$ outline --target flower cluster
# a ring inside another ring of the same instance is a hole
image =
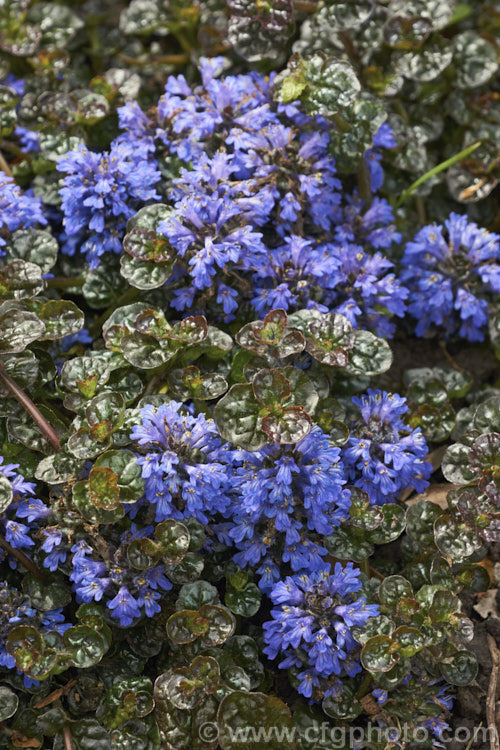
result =
[[[493,299],[492,294],[500,292],[500,237],[468,221],[468,217],[452,213],[442,226],[436,224],[424,227],[406,246],[402,262],[403,270],[401,277],[410,290],[409,311],[418,322],[415,331],[418,336],[422,336],[433,327],[441,329],[446,337],[455,333],[470,341],[483,341],[484,329],[487,325],[489,301]]]
[[[122,249],[121,241],[127,220],[135,213],[140,205],[161,199],[153,187],[161,177],[155,165],[148,157],[147,150],[139,145],[114,141],[108,153],[96,153],[83,146],[68,153],[58,161],[57,169],[66,174],[61,191],[64,229],[67,238],[62,250],[71,256],[78,249],[85,254],[90,267],[94,268],[98,265],[100,256],[106,252],[120,253]]]
[[[41,198],[35,196],[31,190],[22,192],[11,177],[0,171],[0,254],[4,256],[5,252],[2,248],[6,245],[6,238],[10,233],[20,229],[47,225],[47,220],[43,214]]]
[[[134,426],[130,437],[149,452],[138,457],[138,463],[142,468],[142,475],[145,480],[145,499],[138,504],[147,502],[155,506],[155,521],[162,521],[169,518],[180,520],[193,517],[203,524],[207,524],[210,517],[218,513],[226,516],[230,503],[229,491],[231,486],[230,475],[227,465],[231,460],[231,452],[222,442],[213,421],[201,415],[194,417],[184,410],[181,402],[171,401],[159,406],[146,406],[141,410],[142,424]]]
[[[412,488],[421,493],[427,486],[432,467],[425,459],[428,451],[426,442],[419,428],[412,430],[403,422],[402,417],[408,410],[406,399],[394,394],[368,389],[366,394],[351,399],[359,411],[359,417],[352,421],[350,437],[342,450],[342,458],[350,482],[367,493],[372,504],[380,505],[390,502],[394,502],[404,489]]]
[[[13,670],[16,666],[15,658],[5,649],[5,643],[10,630],[19,625],[37,626],[42,632],[49,631],[56,631],[61,635],[70,627],[71,623],[66,623],[61,608],[43,612],[36,609],[33,605],[28,596],[21,594],[16,588],[11,586],[5,581],[0,581],[0,666]],[[24,677],[25,686],[29,687],[38,682]]]
[[[389,690],[378,688],[374,689],[371,694],[379,704],[383,706],[388,713],[399,713],[401,706],[412,706],[412,715],[419,718],[416,727],[416,735],[420,727],[430,733],[431,736],[438,740],[443,740],[443,735],[450,727],[443,717],[443,712],[449,713],[453,706],[453,698],[450,694],[450,685],[428,674],[425,669],[419,669],[418,673],[406,675],[393,689]],[[444,747],[446,746],[433,742],[433,747]]]
[[[367,327],[385,335],[393,335],[395,325],[388,319],[404,314],[407,291],[397,279],[392,262],[376,250],[389,247],[401,238],[394,228],[392,210],[386,200],[376,196],[369,207],[356,193],[343,194],[330,147],[330,130],[325,118],[307,116],[298,106],[277,104],[272,97],[272,78],[254,74],[217,78],[226,66],[222,58],[200,60],[201,86],[190,87],[183,76],[170,77],[158,106],[156,128],[134,102],[120,109],[120,122],[125,131],[117,141],[127,143],[140,142],[145,152],[166,147],[186,163],[168,196],[175,209],[170,217],[159,224],[157,231],[167,237],[176,254],[176,263],[167,284],[171,306],[180,311],[188,309],[203,312],[214,303],[223,320],[233,320],[237,297],[242,297],[261,315],[276,307],[291,310],[313,307],[323,312],[336,311],[347,314],[353,325]],[[373,188],[378,190],[383,179],[380,149],[394,146],[390,127],[384,124],[367,156]]]
[[[165,92],[158,102],[158,127],[155,134],[170,151],[176,153],[184,162],[195,162],[206,150],[213,154],[217,148],[225,144],[233,147],[235,151],[250,152],[262,129],[278,121],[272,106],[272,82],[256,72],[234,76],[218,77],[224,70],[227,63],[223,57],[200,59],[201,86],[190,87],[184,76],[170,76],[165,87]]]
[[[144,613],[148,617],[152,617],[161,610],[159,602],[163,592],[169,591],[173,586],[165,575],[163,563],[143,571],[133,567],[127,557],[127,547],[133,540],[151,537],[154,527],[150,526],[138,530],[133,523],[131,529],[123,534],[112,556],[103,559],[97,550],[83,540],[72,546],[72,572],[70,578],[73,582],[77,601],[87,603],[105,601],[112,617],[116,619],[123,628],[129,626]]]
[[[498,3],[439,3],[435,1],[133,0],[124,3],[0,1],[0,454],[0,652],[0,748],[91,746],[154,750],[233,745],[232,728],[281,748],[298,732],[302,745],[329,748],[339,729],[381,728],[374,745],[444,750],[455,687],[487,683],[468,616],[474,595],[492,586],[481,558],[500,533],[499,442],[500,397],[492,366],[500,356],[500,216],[494,202],[500,164],[492,139],[498,118]],[[437,480],[448,498],[445,512],[424,498],[431,479],[430,448]],[[431,336],[452,339],[451,349],[428,346]],[[201,721],[211,728],[210,736],[198,736]],[[468,369],[446,367],[454,357]]]
[[[15,549],[29,549],[35,547],[35,542],[32,536],[37,532],[40,522],[47,518],[51,512],[43,502],[33,496],[35,491],[35,483],[27,482],[23,476],[15,470],[19,468],[19,464],[3,464],[4,457],[0,457],[0,475],[6,479],[11,486],[12,500],[0,518],[0,529],[7,542]],[[8,560],[11,567],[15,567],[17,562],[9,556]],[[0,561],[5,559],[6,554],[4,550],[0,548]]]
[[[353,676],[361,671],[358,659],[358,646],[351,633],[352,626],[365,624],[368,619],[379,614],[378,605],[366,604],[366,599],[358,594],[362,586],[359,570],[349,563],[343,568],[340,563],[336,563],[332,574],[330,565],[326,565],[310,574],[303,573],[275,583],[270,593],[271,600],[277,606],[271,612],[272,620],[264,624],[265,652],[269,658],[274,659],[280,654],[285,657],[279,668],[298,670],[299,692],[309,698],[317,699],[337,694],[342,687],[339,677],[343,675]]]
[[[280,564],[284,561],[293,571],[321,568],[326,551],[314,535],[327,535],[347,517],[350,504],[349,492],[344,489],[345,480],[339,449],[329,445],[327,437],[319,427],[314,427],[309,434],[294,446],[270,445],[254,452],[235,451],[234,498],[231,508],[232,522],[218,526],[220,534],[239,549],[233,559],[238,565],[255,567],[260,577],[260,587],[266,591],[280,578]]]

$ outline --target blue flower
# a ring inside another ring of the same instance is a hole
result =
[[[228,63],[223,57],[200,59],[201,86],[191,87],[182,75],[168,78],[164,94],[158,103],[158,128],[155,135],[184,161],[194,161],[204,152],[207,143],[215,141],[215,148],[223,144],[230,146],[237,155],[251,150],[258,135],[265,126],[277,121],[277,116],[271,107],[272,100],[271,81],[257,72],[217,79]]]
[[[154,163],[150,161],[146,150],[138,145],[114,141],[109,153],[97,153],[90,151],[84,146],[68,153],[58,161],[57,170],[66,173],[61,191],[65,231],[68,241],[62,249],[68,254],[74,254],[76,242],[85,254],[90,267],[94,268],[98,265],[100,256],[106,252],[121,252],[121,239],[128,219],[145,203],[161,199],[153,187],[161,177]]]
[[[33,131],[20,126],[16,126],[14,133],[19,139],[21,147],[25,153],[36,153],[40,151],[39,134],[37,131]]]
[[[160,611],[159,603],[163,592],[172,589],[172,584],[166,577],[163,564],[155,565],[147,570],[140,571],[133,565],[128,556],[128,547],[135,539],[153,539],[155,529],[154,525],[148,525],[141,528],[132,523],[129,529],[121,535],[115,548],[102,557],[102,549],[96,545],[95,551],[85,543],[71,547],[74,553],[72,562],[73,570],[70,576],[73,583],[77,601],[88,603],[94,601],[98,602],[102,600],[110,611],[112,617],[119,620],[122,626],[129,626],[134,619],[143,614],[151,618]]]
[[[146,406],[141,410],[142,424],[134,426],[130,438],[150,451],[138,458],[138,463],[142,468],[142,475],[145,480],[145,501],[155,506],[157,522],[169,518],[180,519],[193,517],[205,525],[217,513],[226,514],[230,504],[228,493],[231,488],[230,472],[227,467],[231,460],[231,452],[224,446],[212,420],[208,420],[201,414],[196,417],[182,413],[183,403],[172,401],[158,406]]]
[[[482,341],[488,320],[489,305],[493,300],[493,293],[500,291],[500,237],[479,227],[465,216],[452,213],[442,226],[436,224],[425,227],[418,232],[413,241],[407,244],[402,261],[403,271],[401,278],[410,290],[409,312],[417,321],[415,332],[419,337],[436,328],[441,329],[446,337],[456,334],[470,341]]]
[[[34,626],[43,635],[48,631],[56,631],[62,635],[72,624],[66,623],[61,609],[40,612],[33,606],[29,597],[10,585],[5,581],[0,581],[0,666],[11,670],[17,666],[14,657],[7,652],[5,646],[10,630],[20,625]],[[39,684],[36,680],[24,676],[25,687],[29,687],[34,684]]]
[[[382,157],[381,149],[390,149],[396,147],[397,143],[393,135],[393,131],[388,123],[383,123],[373,137],[373,148],[369,149],[365,154],[365,158],[368,168],[370,176],[370,185],[372,192],[378,191],[382,186],[384,179],[384,172],[381,165]]]
[[[335,262],[335,268],[328,281],[330,293],[327,297],[330,309],[347,317],[354,326],[373,330],[380,336],[391,337],[394,333],[395,327],[389,318],[393,316],[404,317],[406,308],[405,301],[408,296],[408,291],[400,282],[393,271],[393,264],[381,253],[368,254],[359,246],[345,242],[337,245],[327,245],[324,250]]]
[[[42,202],[40,198],[34,196],[32,191],[28,190],[23,192],[15,183],[13,178],[0,171],[0,255],[6,254],[1,248],[7,244],[3,236],[5,230],[12,232],[22,228],[34,227],[38,225],[45,226],[47,221],[42,212]]]
[[[443,740],[443,733],[452,728],[450,726],[442,717],[432,717],[422,721],[420,726],[421,726],[429,730],[434,737],[439,740]],[[445,745],[440,745],[435,742],[436,746],[445,747]]]
[[[359,411],[359,417],[352,421],[350,438],[342,450],[342,457],[350,482],[367,493],[372,504],[380,505],[390,502],[395,502],[401,492],[410,487],[421,493],[427,486],[432,467],[425,459],[428,452],[426,442],[419,428],[412,430],[403,422],[402,417],[408,410],[406,399],[394,394],[368,389],[366,394],[351,399]]]
[[[282,561],[289,564],[292,570],[313,569],[322,566],[322,557],[327,553],[313,535],[327,535],[348,515],[350,496],[343,488],[345,481],[339,449],[329,445],[327,438],[319,427],[314,427],[309,434],[294,446],[270,445],[254,452],[236,451],[234,455],[235,465],[233,484],[234,499],[231,508],[232,522],[220,528],[220,533],[227,534],[239,550],[232,559],[240,566],[257,566],[261,572],[260,587],[267,591],[276,577],[278,566]]]
[[[253,267],[255,257],[266,255],[267,251],[262,241],[262,232],[255,231],[254,224],[259,223],[265,201],[258,190],[254,195],[249,195],[250,186],[239,184],[238,192],[231,187],[234,170],[227,155],[218,151],[213,158],[201,157],[192,171],[183,170],[181,178],[170,195],[175,204],[175,210],[170,217],[158,224],[158,232],[166,236],[176,255],[176,265],[171,279],[174,286],[181,282],[184,288],[175,290],[173,306],[180,310],[193,306],[193,296],[199,291],[209,289],[214,294],[213,284],[215,277],[223,275],[232,268]],[[228,285],[223,283],[223,290],[219,289],[218,300],[227,316],[235,308],[234,297],[237,292],[228,293]],[[187,276],[190,286],[186,289],[183,284]]]
[[[0,531],[12,547],[26,549],[36,546],[30,535],[37,532],[42,522],[51,514],[51,510],[40,500],[34,497],[35,484],[27,481],[17,471],[19,464],[3,464],[4,457],[0,457],[0,473],[10,482],[12,489],[12,500],[10,504],[4,511],[0,519]],[[7,555],[9,564],[13,569],[18,565],[14,557]],[[6,557],[5,552],[0,550],[0,561]],[[19,519],[27,522],[23,524]]]
[[[131,595],[126,586],[122,586],[115,597],[107,603],[108,608],[112,610],[113,616],[119,620],[121,626],[126,627],[132,624],[133,621],[141,615],[140,609],[138,603],[135,598]]]
[[[332,574],[330,565],[324,564],[321,569],[287,578],[274,584],[270,593],[271,600],[277,607],[271,611],[272,620],[264,624],[265,653],[272,660],[280,654],[286,658],[278,666],[285,668],[306,666],[305,670],[296,674],[300,682],[298,691],[306,697],[318,700],[339,690],[339,677],[346,674],[353,676],[362,670],[356,657],[359,646],[350,633],[353,626],[365,624],[368,619],[379,614],[378,606],[367,604],[365,598],[357,595],[362,585],[359,577],[360,571],[349,562],[343,569],[341,563],[336,563]]]

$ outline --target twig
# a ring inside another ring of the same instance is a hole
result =
[[[67,694],[73,686],[77,684],[77,680],[73,679],[66,684],[62,687],[57,689],[44,698],[37,702],[33,707],[37,709],[43,708],[59,699],[63,695]]]
[[[14,557],[41,582],[46,583],[47,581],[45,576],[27,556],[26,554],[19,549],[15,548],[4,538],[0,535],[0,545],[6,552]]]
[[[74,287],[82,287],[85,283],[85,279],[81,277],[69,277],[63,278],[55,277],[46,280],[46,284],[47,288],[51,288],[62,289]]]
[[[64,725],[62,730],[65,750],[74,750],[74,746],[70,728],[69,725]]]
[[[465,750],[470,750],[472,745],[476,738],[476,734],[475,731],[472,735],[472,736],[464,749]],[[479,729],[482,727],[483,723],[482,720],[478,725],[477,729]]]
[[[490,746],[491,750],[500,750],[500,745],[496,721],[496,695],[498,676],[498,671],[500,664],[500,653],[496,647],[496,643],[491,634],[487,634],[488,644],[492,661],[492,668],[486,701],[486,715],[488,727],[490,731]]]
[[[13,174],[11,170],[2,153],[0,151],[0,169],[8,176],[13,178]]]
[[[57,452],[61,452],[61,448],[59,438],[55,431],[26,393],[22,389],[7,373],[4,368],[3,364],[0,363],[0,378],[11,394],[27,412],[38,426],[45,437],[46,437]]]
[[[443,340],[440,340],[440,347],[443,353],[454,369],[460,372],[464,372],[464,368],[461,367],[456,363],[447,349],[446,344]]]
[[[457,154],[432,168],[410,185],[399,197],[396,202],[395,207],[398,208],[409,198],[418,187],[432,177],[447,169],[455,164],[459,161],[463,160],[469,156],[482,145],[483,140],[478,140],[468,146]]]
[[[377,570],[370,566],[369,567],[369,572],[371,576],[373,576],[382,581],[385,580],[383,575],[378,571]]]

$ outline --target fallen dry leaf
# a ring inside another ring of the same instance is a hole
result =
[[[490,589],[490,590],[479,596],[478,601],[472,608],[484,619],[491,617],[499,618],[496,602],[497,589]]]

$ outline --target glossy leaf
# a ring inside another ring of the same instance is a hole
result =
[[[289,708],[278,698],[260,693],[250,693],[235,691],[224,697],[220,704],[217,716],[219,728],[219,741],[221,750],[240,750],[241,741],[238,737],[237,729],[246,730],[251,741],[245,743],[249,750],[262,750],[262,740],[252,738],[259,737],[258,730],[263,728],[268,731],[268,735],[270,739],[266,740],[266,750],[288,750],[290,746],[290,736],[292,736],[293,722]]]

